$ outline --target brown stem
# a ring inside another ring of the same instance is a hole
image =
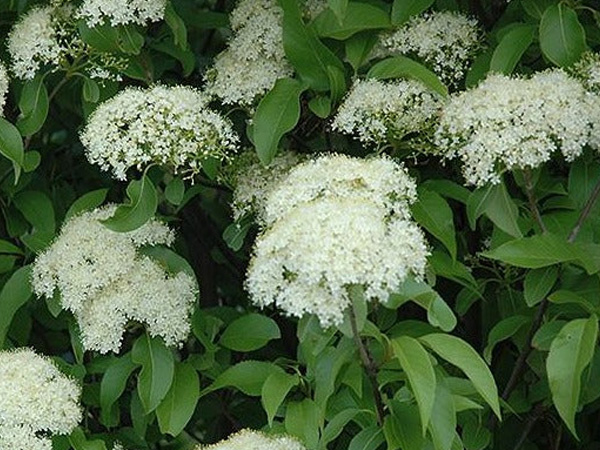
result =
[[[577,222],[569,235],[568,240],[569,243],[573,243],[575,240],[584,222],[589,215],[597,199],[600,194],[600,181],[595,185],[595,186],[593,191],[588,200],[577,221]]]
[[[530,210],[533,217],[543,233],[547,233],[547,229],[544,223],[539,210],[537,206],[536,198],[535,197],[531,171],[529,168],[523,170],[526,192],[528,199]]]
[[[383,426],[384,411],[384,407],[377,380],[377,366],[372,356],[359,335],[354,308],[350,304],[349,311],[350,322],[354,340],[358,348],[362,363],[365,369],[371,385],[376,405],[377,421],[379,426]]]

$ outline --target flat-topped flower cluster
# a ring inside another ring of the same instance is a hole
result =
[[[108,206],[73,217],[66,222],[54,243],[37,257],[33,269],[32,284],[36,295],[51,298],[58,294],[62,308],[73,313],[79,325],[84,348],[104,353],[119,351],[127,323],[132,320],[145,324],[151,336],[161,336],[168,345],[176,345],[186,338],[190,330],[190,314],[198,293],[195,279],[186,273],[169,274],[159,263],[139,252],[142,246],[171,245],[175,236],[168,227],[153,219],[135,231],[124,233],[111,231],[101,222],[114,214],[115,206]]]
[[[272,189],[265,202],[264,230],[256,242],[246,281],[246,286],[253,302],[260,306],[275,305],[290,315],[300,317],[307,313],[316,314],[323,326],[340,324],[350,303],[348,288],[354,285],[362,285],[367,299],[385,302],[390,292],[397,288],[408,276],[423,276],[428,252],[422,232],[411,220],[408,207],[415,199],[415,183],[401,166],[386,158],[356,159],[340,155],[330,155],[300,164]]]
[[[215,444],[207,446],[198,446],[196,450],[305,450],[304,446],[294,438],[285,435],[271,436],[254,430],[244,429],[230,436],[226,439]]]

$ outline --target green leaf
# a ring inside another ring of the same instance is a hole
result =
[[[421,419],[422,433],[425,434],[431,416],[434,403],[436,380],[435,373],[428,354],[418,340],[408,336],[402,336],[392,340],[392,347],[394,354],[398,359],[403,370],[407,374],[411,389],[416,399]]]
[[[536,269],[553,265],[559,263],[577,260],[581,256],[576,246],[569,243],[560,237],[552,234],[545,234],[510,241],[492,250],[483,253],[482,256],[492,259],[498,260],[517,267]]]
[[[15,185],[19,178],[24,158],[24,147],[20,132],[15,126],[0,116],[0,154],[10,160],[13,164],[15,176]]]
[[[330,10],[333,11],[339,22],[341,23],[346,14],[347,9],[349,1],[347,0],[327,0],[328,5]]]
[[[487,363],[491,365],[492,359],[492,353],[495,346],[498,343],[509,338],[519,331],[525,324],[529,323],[530,319],[528,317],[520,315],[511,316],[498,322],[491,330],[488,335],[487,345],[484,351],[484,357]]]
[[[524,281],[524,297],[527,305],[531,307],[534,306],[543,300],[551,290],[558,278],[558,267],[554,266],[547,267],[528,271]]]
[[[367,32],[354,35],[345,41],[345,48],[346,58],[353,68],[356,73],[364,62],[368,60],[370,54],[372,49],[377,42],[377,35],[374,33]]]
[[[414,404],[403,403],[395,400],[391,402],[391,410],[392,414],[386,416],[384,424],[384,434],[390,450],[392,448],[407,450],[423,450],[424,439],[420,431],[421,427],[419,417],[419,412]]]
[[[98,83],[91,78],[85,77],[84,80],[82,90],[83,99],[87,102],[93,103],[97,103],[100,97],[100,89]]]
[[[88,441],[83,430],[79,426],[73,430],[69,436],[69,442],[74,450],[107,450],[106,444],[102,440],[98,440]]]
[[[140,249],[141,253],[151,258],[160,264],[170,274],[174,275],[180,272],[183,272],[190,276],[192,279],[196,280],[196,275],[193,268],[192,268],[187,260],[166,246],[157,245],[147,247]]]
[[[466,205],[471,194],[469,190],[454,181],[443,179],[431,179],[422,183],[421,186],[428,189],[436,192],[442,196],[455,200]]]
[[[38,151],[32,150],[24,153],[24,158],[22,167],[24,172],[27,173],[33,172],[39,165],[41,161],[41,155]]]
[[[598,303],[594,303],[584,296],[568,290],[562,290],[562,289],[554,292],[548,296],[548,300],[556,304],[575,304],[582,308],[585,311],[591,314],[596,313],[600,313],[600,308],[598,307]],[[598,298],[596,296],[595,300]]]
[[[276,322],[272,319],[263,315],[253,313],[241,317],[231,322],[222,335],[219,342],[222,346],[235,351],[246,352],[256,350],[263,347],[270,341],[274,339],[279,339],[281,336],[279,328]]]
[[[421,64],[409,58],[402,56],[395,56],[383,60],[377,63],[371,68],[367,74],[367,78],[375,78],[383,80],[393,78],[407,78],[419,81],[433,91],[445,97],[449,94],[447,88],[434,73]]]
[[[351,441],[348,447],[348,450],[374,450],[378,449],[381,444],[384,443],[385,439],[382,428],[378,426],[372,426],[362,430],[357,434],[354,437]]]
[[[549,322],[542,325],[534,335],[532,341],[532,347],[538,350],[543,351],[549,351],[552,342],[557,335],[567,322],[563,320],[554,320],[556,321]]]
[[[436,384],[435,393],[435,401],[430,426],[431,435],[435,450],[450,450],[454,440],[456,425],[456,413],[451,392],[444,382]]]
[[[182,49],[186,49],[188,45],[187,38],[187,31],[185,23],[182,19],[177,13],[170,2],[168,2],[165,11],[165,21],[173,33],[174,41],[177,46]]]
[[[21,113],[17,121],[16,125],[20,132],[24,136],[30,136],[40,130],[44,123],[48,114],[49,104],[48,91],[43,81],[44,77],[39,74],[37,77],[25,83],[21,92],[18,105]]]
[[[530,25],[517,25],[504,35],[494,50],[490,64],[490,71],[502,73],[508,75],[512,73],[522,56],[529,46],[533,43],[534,37],[537,27]]]
[[[32,289],[30,285],[31,271],[31,266],[27,265],[16,270],[5,283],[0,292],[0,349],[4,348],[4,343],[13,318],[16,312],[29,300],[32,295]]]
[[[350,1],[347,5],[345,13],[341,21],[334,11],[330,10],[326,10],[317,17],[312,24],[318,35],[322,37],[344,40],[357,33],[362,31],[389,28],[391,24],[388,13],[384,10],[372,4]]]
[[[287,405],[285,420],[285,428],[288,433],[299,438],[305,444],[307,448],[316,448],[319,437],[319,431],[322,425],[322,419],[320,410],[313,400],[307,398],[299,402],[289,402]]]
[[[252,215],[246,215],[227,226],[227,227],[223,232],[222,238],[227,243],[228,247],[235,251],[239,251],[242,247],[248,233],[252,228],[254,221]]]
[[[462,340],[454,336],[439,333],[425,336],[418,338],[443,358],[452,364],[460,368],[471,381],[477,391],[490,406],[496,415],[500,418],[500,410],[497,389],[494,379],[489,369],[485,363],[473,348],[468,344]]]
[[[418,202],[412,205],[411,211],[416,221],[445,245],[453,259],[456,259],[456,241],[452,210],[444,198],[435,192],[421,188],[418,191]]]
[[[260,396],[262,392],[262,387],[266,379],[274,372],[284,372],[281,368],[273,363],[258,361],[243,361],[227,369],[217,377],[213,383],[202,391],[200,396],[202,396],[219,389],[230,386],[234,387],[246,394],[250,396]]]
[[[165,197],[170,203],[176,206],[180,205],[184,197],[185,191],[185,184],[183,180],[178,177],[174,177],[166,186],[164,191]]]
[[[260,101],[253,119],[253,141],[259,158],[263,164],[268,165],[277,153],[279,142],[283,135],[294,128],[300,116],[300,96],[304,90],[303,84],[291,78],[278,79],[273,88]]]
[[[107,423],[113,405],[125,391],[127,381],[131,374],[138,366],[132,359],[130,352],[122,357],[115,360],[107,369],[103,376],[100,386],[100,406],[101,406],[103,422]]]
[[[114,231],[121,232],[127,232],[135,230],[145,224],[148,220],[154,216],[158,205],[158,199],[156,189],[154,185],[148,176],[144,175],[141,180],[135,180],[129,183],[127,190],[127,194],[129,198],[129,203],[118,207],[114,215],[103,222],[106,227]]]
[[[328,67],[333,66],[343,73],[344,69],[343,64],[335,54],[319,40],[314,31],[304,24],[297,0],[279,0],[284,11],[283,28],[283,43],[286,56],[302,80],[316,91],[326,91],[330,89]]]
[[[557,0],[521,0],[521,4],[526,13],[530,15],[533,19],[541,20],[545,10],[551,5],[557,4]]]
[[[299,384],[299,379],[297,375],[291,375],[281,371],[278,371],[271,373],[265,381],[261,391],[261,401],[268,418],[269,426],[272,426],[275,415],[288,394],[293,387]]]
[[[92,47],[103,52],[116,52],[120,50],[119,43],[119,34],[117,28],[111,26],[110,24],[106,23],[91,28],[87,26],[85,20],[80,20],[78,23],[79,34],[84,42],[88,44]]]
[[[581,375],[592,359],[598,335],[598,318],[594,315],[587,319],[576,319],[566,324],[552,342],[546,364],[549,385],[554,403],[559,414],[573,435],[577,437],[575,425],[575,416],[578,406],[581,387]]]
[[[505,187],[504,183],[497,183],[499,184],[490,185],[482,189],[475,190],[471,195],[467,203],[467,214],[471,228],[475,230],[475,225],[477,218],[484,214],[500,229],[514,237],[522,237],[522,233],[518,224],[518,209]]]
[[[429,8],[434,2],[434,0],[394,0],[392,8],[391,17],[392,23],[396,26],[401,25],[406,22],[412,17],[420,14]]]
[[[391,308],[396,308],[407,301],[411,300],[427,310],[427,316],[429,323],[445,331],[449,331],[453,330],[457,322],[455,315],[449,307],[435,290],[425,283],[416,281],[413,279],[407,279],[397,291],[390,295],[388,302],[384,306]]]
[[[129,26],[120,26],[118,29],[120,41],[120,46],[121,50],[128,54],[135,55],[139,54],[144,44],[145,40],[144,36],[133,28]]]
[[[318,96],[311,99],[308,104],[310,110],[316,115],[320,118],[324,119],[328,117],[331,113],[331,109],[332,107],[330,98],[326,96]]]
[[[539,30],[540,45],[543,55],[555,64],[562,67],[567,67],[578,61],[587,48],[585,31],[578,18],[576,11],[575,11],[563,3],[547,7],[542,17]]]
[[[92,210],[99,206],[105,201],[108,190],[104,188],[93,191],[91,191],[83,195],[73,202],[69,208],[65,216],[65,221],[72,217],[86,211]]]
[[[23,191],[16,195],[13,200],[16,208],[22,213],[25,218],[32,226],[31,232],[21,237],[21,240],[31,249],[36,252],[41,250],[47,246],[54,237],[56,229],[55,214],[52,202],[45,193],[38,191],[31,191]]]
[[[344,409],[338,413],[330,420],[328,422],[323,431],[320,443],[319,448],[324,449],[326,448],[327,444],[331,442],[339,436],[347,424],[358,415],[362,412],[357,409]]]
[[[143,407],[146,413],[154,411],[165,397],[171,386],[174,374],[174,359],[171,350],[167,348],[162,340],[158,338],[151,338],[148,334],[144,334],[137,339],[132,349],[132,358],[133,362],[143,366],[138,378],[137,391]]]
[[[175,366],[171,388],[156,410],[160,431],[177,437],[183,430],[190,420],[195,410],[199,397],[200,387],[198,374],[194,368],[188,363],[181,363],[177,362]]]

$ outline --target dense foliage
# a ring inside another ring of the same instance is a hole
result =
[[[218,449],[227,450],[365,450],[600,449],[600,352],[597,345],[600,304],[600,60],[600,6],[593,0],[4,0],[0,2],[0,285],[0,450]]]

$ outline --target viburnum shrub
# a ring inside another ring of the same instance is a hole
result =
[[[600,6],[588,0],[0,0],[0,450],[540,450],[600,448],[600,354],[597,341],[600,294]]]

